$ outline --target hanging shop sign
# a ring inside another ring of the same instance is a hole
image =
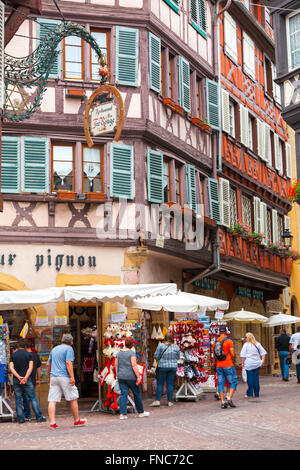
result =
[[[121,95],[117,88],[107,84],[103,84],[93,92],[87,103],[84,114],[84,130],[87,143],[90,148],[94,146],[94,143],[92,137],[101,136],[110,133],[115,132],[113,141],[117,142],[119,140],[124,124],[124,103]]]

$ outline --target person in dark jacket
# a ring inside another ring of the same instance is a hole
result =
[[[278,354],[280,362],[280,366],[282,378],[283,381],[288,381],[289,379],[289,365],[287,362],[288,357],[290,356],[289,347],[290,340],[290,336],[286,334],[286,331],[283,327],[280,331],[280,335],[276,338],[275,343],[275,348],[276,354],[278,351]]]

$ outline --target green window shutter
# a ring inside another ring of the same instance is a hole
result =
[[[202,36],[206,37],[207,24],[206,15],[206,7],[205,0],[190,0],[190,5],[191,21],[192,25]]]
[[[55,28],[55,27],[62,22],[55,20],[43,19],[39,19],[38,17],[37,22],[37,36],[41,42],[45,37],[47,37],[50,32],[49,29],[51,30]],[[61,77],[61,43],[57,48],[60,52],[60,53],[53,64],[50,71],[49,78],[54,78]]]
[[[147,155],[148,180],[148,200],[152,202],[159,203],[163,203],[163,177],[164,179],[163,170],[163,153],[148,149]]]
[[[149,33],[149,75],[150,89],[151,89],[161,94],[161,40],[157,37],[151,33]]]
[[[3,136],[1,143],[1,193],[20,193],[20,143],[18,138],[14,137],[9,137]]]
[[[179,56],[178,58],[179,80],[179,100],[180,106],[182,106],[186,112],[191,113],[190,85],[190,69],[189,62],[184,59],[183,57]]]
[[[111,197],[115,197],[133,199],[134,197],[134,147],[120,144],[112,143],[110,149],[110,193]]]
[[[49,193],[49,154],[48,139],[31,137],[23,137],[21,143],[22,167],[22,191],[34,193]]]
[[[217,82],[207,79],[206,80],[207,102],[207,119],[213,129],[220,130],[219,113],[219,86]]]
[[[180,0],[164,0],[166,4],[167,3],[175,12],[176,10],[176,13],[179,13]]]
[[[219,224],[221,220],[220,217],[220,206],[219,195],[218,180],[212,178],[208,178],[208,192],[210,211],[210,218],[216,220]]]
[[[119,84],[130,86],[138,86],[138,62],[139,40],[139,30],[137,29],[122,27],[118,26],[116,29],[116,79]]]
[[[190,208],[195,212],[197,212],[197,194],[196,181],[196,177],[195,166],[187,164],[186,167],[186,172],[187,194],[187,201]]]

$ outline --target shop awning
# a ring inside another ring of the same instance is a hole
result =
[[[163,283],[161,284],[116,285],[97,285],[85,286],[63,287],[24,291],[0,291],[0,310],[10,310],[17,309],[21,310],[35,306],[49,303],[64,302],[94,302],[98,301],[103,302],[113,302],[122,301],[125,299],[132,299],[141,297],[174,294],[178,291],[175,283]]]
[[[268,320],[268,318],[262,315],[258,314],[254,312],[246,311],[243,308],[239,311],[232,312],[225,314],[222,320],[226,321],[230,321],[242,323],[266,323]]]
[[[300,323],[300,317],[296,317],[292,315],[289,315],[281,313],[271,316],[268,321],[264,326],[268,327],[272,327],[290,324]]]
[[[208,310],[218,310],[216,309],[227,310],[230,302],[210,297],[179,291],[176,295],[161,296],[151,299],[153,298],[138,299],[131,302],[127,305],[133,308],[137,308],[147,310],[158,311],[162,309],[172,312],[184,313],[195,312],[199,310],[204,313]]]

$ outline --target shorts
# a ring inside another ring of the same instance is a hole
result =
[[[218,381],[218,392],[224,392],[225,384],[226,380],[228,381],[230,389],[232,389],[236,390],[238,381],[237,378],[235,367],[228,367],[224,368],[222,367],[218,367],[217,369]]]
[[[71,401],[79,398],[79,395],[77,387],[70,384],[70,377],[51,377],[50,381],[50,385],[48,397],[48,402],[60,402],[63,393],[66,401]]]

